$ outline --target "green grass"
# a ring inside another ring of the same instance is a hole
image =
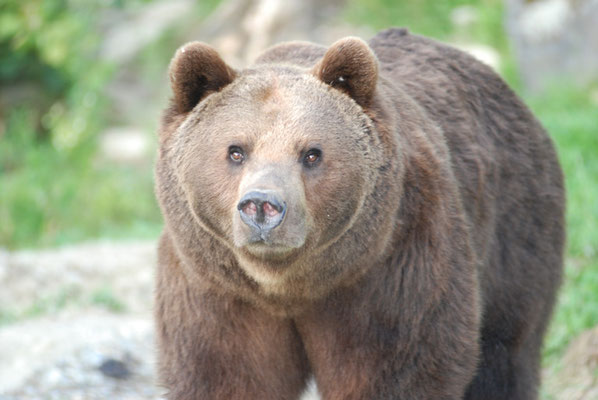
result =
[[[598,104],[592,102],[590,96],[591,90],[598,91],[598,84],[593,89],[583,90],[570,87],[556,86],[541,96],[530,98],[528,102],[530,106],[554,139],[565,174],[568,199],[567,219],[570,228],[568,233],[569,255],[574,258],[596,258],[598,254],[598,187]]]
[[[92,307],[106,310],[112,312],[117,313],[126,312],[126,307],[124,303],[114,292],[111,287],[105,286],[96,289],[91,293],[84,293],[81,288],[67,286],[56,292],[38,299],[23,308],[16,308],[5,305],[0,305],[0,327],[9,324],[27,319],[34,318],[46,315],[56,314],[61,311],[70,308],[78,309]]]
[[[90,300],[91,304],[105,308],[113,312],[121,312],[125,311],[125,306],[123,302],[117,298],[111,287],[106,286],[98,289],[92,294]]]
[[[590,93],[598,87],[589,87],[584,90],[565,86],[555,86],[543,95],[529,98],[528,103],[550,133],[556,145],[565,175],[567,195],[567,227],[568,231],[567,258],[564,282],[546,344],[545,353],[547,364],[556,363],[570,340],[583,331],[592,327],[598,325],[598,133],[598,105],[590,99]]]

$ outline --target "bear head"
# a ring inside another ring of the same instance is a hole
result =
[[[189,243],[179,250],[183,253],[194,245],[189,237],[196,241],[209,240],[227,248],[241,271],[263,291],[278,294],[291,293],[290,283],[305,296],[316,296],[349,276],[355,276],[348,265],[368,254],[368,245],[376,255],[387,240],[379,240],[379,234],[389,236],[394,217],[385,214],[398,206],[385,204],[389,201],[376,186],[384,183],[381,171],[389,172],[388,137],[384,138],[373,119],[379,77],[377,59],[367,44],[358,38],[346,38],[334,43],[328,50],[315,46],[312,52],[322,51],[322,56],[311,66],[280,62],[262,62],[241,71],[230,68],[210,46],[197,42],[188,43],[179,49],[172,60],[169,72],[174,96],[162,129],[160,156],[157,169],[158,194],[170,233],[178,236],[177,241]],[[220,281],[227,281],[223,271]],[[290,49],[302,47],[296,43]]]

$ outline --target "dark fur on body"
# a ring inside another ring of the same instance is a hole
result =
[[[171,399],[297,399],[312,374],[324,399],[535,399],[537,392],[541,343],[561,276],[564,202],[562,175],[550,140],[526,107],[492,70],[453,48],[393,28],[377,35],[368,44],[349,37],[327,48],[295,41],[268,49],[251,68],[236,73],[201,44],[191,44],[178,53],[170,67],[175,96],[161,127],[156,191],[167,223],[160,242],[155,311],[159,347],[160,375]],[[246,245],[246,228],[236,220],[234,206],[245,188],[264,181],[287,195],[290,212],[275,239],[285,248],[281,256]],[[283,158],[302,140],[312,140],[316,132],[324,151],[321,168],[307,171]],[[241,169],[215,163],[233,140],[251,141],[253,157]]]

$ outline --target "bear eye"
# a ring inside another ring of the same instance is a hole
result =
[[[312,167],[314,166],[320,161],[322,153],[321,150],[315,148],[311,148],[313,149],[308,150],[303,157],[303,164],[308,167]]]
[[[229,148],[229,152],[228,152],[230,160],[236,163],[241,163],[244,161],[245,157],[244,151],[239,147],[237,146],[230,146]]]

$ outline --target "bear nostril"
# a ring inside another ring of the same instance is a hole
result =
[[[276,207],[278,206],[273,205],[269,202],[264,202],[263,204],[263,208],[264,214],[268,217],[273,217],[279,214],[280,213],[279,208],[280,210],[280,206]]]
[[[255,215],[257,212],[257,207],[255,203],[251,201],[247,201],[244,205],[243,204],[241,210],[246,214],[252,216],[250,215]]]

